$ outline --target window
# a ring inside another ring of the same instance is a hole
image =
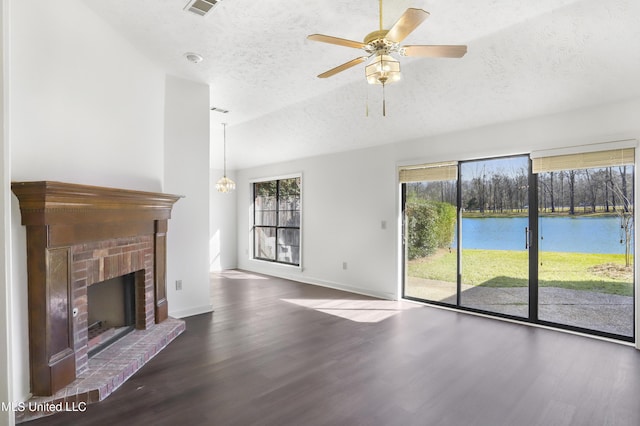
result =
[[[300,265],[300,234],[301,212],[301,177],[289,178],[257,182],[253,183],[254,207],[253,236],[254,240],[254,259],[264,260],[298,266]]]

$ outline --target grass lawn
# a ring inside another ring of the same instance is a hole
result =
[[[540,252],[539,257],[539,287],[556,287],[631,296],[633,295],[633,275],[632,268],[624,268],[624,254],[596,254],[553,252]],[[462,253],[462,283],[492,287],[523,287],[528,285],[528,251],[489,250],[467,249]],[[452,282],[456,282],[456,252],[441,251],[432,256],[409,261],[407,275],[414,277]]]

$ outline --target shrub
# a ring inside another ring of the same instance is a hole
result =
[[[456,208],[452,205],[447,203],[421,200],[410,200],[406,202],[405,209],[408,237],[408,256],[410,260],[431,255],[439,248],[446,248],[452,243],[454,235],[456,219]]]

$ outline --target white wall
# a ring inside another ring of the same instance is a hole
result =
[[[5,23],[5,19],[8,15],[7,11],[8,5],[7,1],[3,0],[0,3],[0,46],[2,50],[0,57],[0,189],[0,338],[0,403],[11,403],[13,395],[11,379],[12,375],[11,328],[10,328],[12,312],[10,278],[11,274],[10,249],[10,207],[11,203],[10,182],[10,156],[8,138],[8,122],[7,118],[8,110],[5,105],[8,101],[8,92],[5,88],[8,77],[5,60],[8,50],[5,34],[8,33],[8,23]],[[11,425],[15,423],[13,412],[0,410],[0,425]]]
[[[209,206],[210,188],[209,165],[209,86],[167,76],[166,83],[164,192],[185,196],[174,205],[171,219],[169,223],[167,259],[167,279],[169,310],[170,316],[181,317],[212,311],[212,307],[209,298]],[[176,291],[175,280],[182,280],[182,290]]]
[[[235,191],[230,193],[218,193],[215,189],[215,184],[223,175],[223,170],[212,169],[210,173],[211,181],[210,214],[209,269],[211,272],[237,268],[237,223],[236,206],[237,194]],[[235,181],[235,172],[227,170],[227,176],[231,179]]]
[[[395,184],[394,146],[389,146],[316,157],[237,172],[238,220],[238,265],[242,269],[265,273],[387,298],[395,297],[396,268],[394,264],[396,245],[396,235],[394,229],[396,207],[394,202]],[[302,173],[302,269],[249,259],[251,247],[251,203],[250,180]],[[387,228],[382,230],[381,222],[386,220]],[[343,262],[347,262],[347,270],[343,269]]]
[[[188,242],[183,239],[169,238],[168,251],[175,254],[181,269],[204,276],[208,275],[208,149],[186,140],[187,147],[206,160],[202,164],[192,157],[184,158],[194,163],[179,163],[177,158],[171,158],[165,170],[165,106],[171,122],[181,108],[192,111],[192,101],[200,108],[205,106],[205,114],[198,114],[199,140],[208,140],[208,87],[198,84],[196,89],[166,77],[165,72],[147,59],[126,40],[83,4],[82,0],[7,0],[11,5],[9,21],[11,25],[9,44],[11,54],[9,63],[11,99],[10,121],[11,179],[15,181],[52,180],[151,191],[175,192],[206,198],[198,203],[182,200],[177,203],[178,209],[169,223],[169,235],[192,217],[202,226],[202,241]],[[29,394],[27,292],[25,228],[21,225],[17,199],[13,195],[11,206],[11,304],[13,311],[8,326],[11,336],[13,401],[24,401]],[[207,303],[209,283],[200,281],[184,293],[188,298],[169,293],[169,306],[186,311],[193,306],[200,308]],[[181,141],[169,138],[167,153],[174,155]],[[193,190],[183,191],[183,185],[188,179],[199,182]],[[172,273],[176,270],[175,263],[170,263]],[[171,92],[165,100],[165,91]],[[2,190],[8,190],[7,182]]]
[[[40,0],[14,0],[12,10],[12,123],[13,133],[12,148],[13,180],[51,180],[155,191],[162,190],[163,158],[164,72],[145,58],[79,0],[44,1]]]
[[[399,246],[399,186],[397,182],[396,169],[398,165],[451,160],[459,160],[524,153],[535,150],[633,138],[640,140],[640,98],[628,101],[549,116],[490,126],[446,135],[339,154],[329,155],[238,171],[238,266],[243,269],[390,298],[397,297],[400,277]],[[251,213],[250,179],[289,174],[303,172],[302,270],[249,259]],[[387,221],[387,230],[381,229],[382,220]],[[342,262],[347,262],[348,270],[342,270]]]

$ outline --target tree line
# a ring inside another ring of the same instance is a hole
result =
[[[559,211],[567,211],[570,216],[580,212],[587,213],[605,212],[609,213],[621,210],[626,213],[630,212],[633,205],[633,172],[631,167],[626,166],[593,169],[573,170],[543,173],[538,175],[539,195],[539,206],[541,211],[553,213]]]
[[[538,183],[538,210],[545,213],[563,213],[571,215],[593,213],[630,213],[633,208],[633,166],[617,166],[594,169],[569,170],[541,173],[537,175]],[[520,168],[507,171],[501,170],[487,170],[483,167],[469,173],[469,177],[462,180],[462,208],[468,211],[494,214],[524,212],[529,208],[528,190],[529,191],[527,168]],[[456,181],[438,181],[434,182],[416,182],[407,185],[407,197],[432,200],[457,205],[457,192]]]

